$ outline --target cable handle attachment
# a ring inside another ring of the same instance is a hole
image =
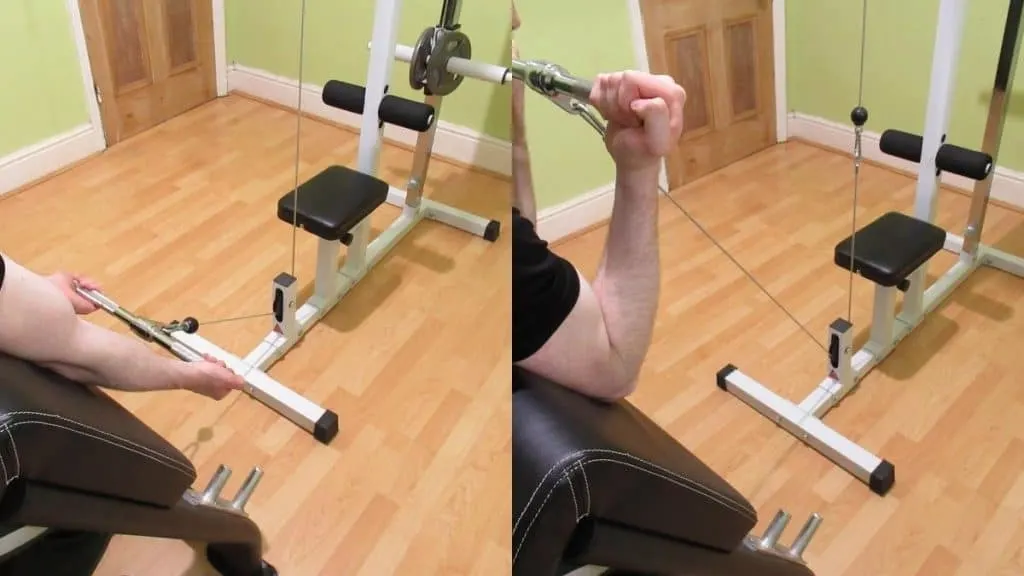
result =
[[[589,104],[590,96],[593,86],[592,81],[574,76],[565,67],[543,60],[519,60],[513,59],[510,71],[512,76],[543,96],[570,115],[579,116],[599,134],[604,137],[606,133],[606,127],[599,115],[592,110]]]
[[[512,76],[522,81],[533,90],[552,99],[562,98],[561,102],[566,102],[570,99],[589,101],[593,85],[592,81],[574,76],[565,67],[543,60],[523,60],[513,59],[510,71]],[[565,111],[573,113],[571,107],[567,104],[559,104]]]

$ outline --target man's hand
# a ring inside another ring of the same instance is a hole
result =
[[[46,279],[59,289],[70,302],[76,314],[81,315],[86,315],[96,311],[99,308],[94,304],[81,296],[76,292],[75,287],[77,285],[90,290],[100,291],[100,285],[95,281],[89,278],[64,272],[57,272]]]
[[[620,170],[631,172],[659,171],[661,159],[669,154],[675,147],[681,135],[683,126],[683,109],[687,93],[669,76],[659,76],[633,71],[598,75],[590,96],[591,103],[607,121],[606,147]]]
[[[192,392],[217,400],[221,400],[233,390],[242,390],[245,385],[245,380],[240,376],[227,367],[225,363],[207,355],[206,360],[186,364],[186,372],[183,387]]]

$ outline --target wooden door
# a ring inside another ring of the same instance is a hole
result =
[[[215,98],[216,90],[212,15],[212,0],[79,0],[91,66],[97,90],[106,142],[112,145]]]
[[[687,92],[688,98],[684,110],[684,131],[678,149],[666,160],[670,186],[675,188],[776,143],[772,17],[772,0],[641,0],[646,45],[652,73],[671,75]]]

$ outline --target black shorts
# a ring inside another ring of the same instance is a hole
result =
[[[575,306],[580,293],[580,280],[575,267],[565,259],[551,252],[547,243],[538,236],[533,223],[522,217],[518,209],[513,209],[512,229],[513,255],[513,362],[518,362],[531,356],[544,345],[561,325]]]

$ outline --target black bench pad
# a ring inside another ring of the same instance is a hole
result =
[[[0,353],[0,472],[3,476],[2,490],[21,480],[38,482],[65,489],[112,497],[166,507],[174,505],[197,477],[194,467],[181,452],[100,390],[78,384],[31,363]]]
[[[943,248],[946,236],[944,230],[932,224],[898,212],[888,212],[855,233],[855,245],[851,236],[836,245],[834,259],[836,265],[849,271],[851,265],[851,246],[854,251],[854,271],[869,280],[884,287],[897,287],[917,269]]]
[[[334,164],[299,186],[297,208],[294,190],[284,195],[278,202],[278,218],[290,224],[295,222],[297,226],[325,240],[347,242],[348,232],[371,213],[387,199],[389,185],[385,182],[362,172]]]
[[[607,403],[593,400],[513,366],[512,452],[513,456],[513,574],[532,575],[552,574],[569,546],[590,523],[599,522],[617,525],[657,549],[694,546],[726,553],[735,549],[757,522],[756,512],[747,500],[717,474],[628,402]]]

